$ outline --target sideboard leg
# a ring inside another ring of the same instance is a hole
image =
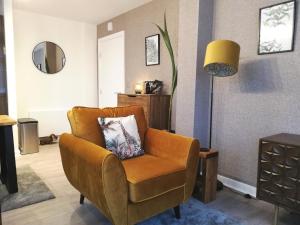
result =
[[[85,199],[84,195],[80,194],[80,204],[84,204],[84,197]]]
[[[279,206],[277,205],[275,205],[274,221],[273,225],[277,225],[278,223],[278,218],[279,210]]]

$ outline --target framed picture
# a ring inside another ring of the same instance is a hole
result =
[[[279,53],[293,51],[294,47],[294,32],[295,28],[296,6],[296,2],[297,1],[293,0],[266,7],[260,9],[260,24],[258,53],[258,55],[266,54]]]
[[[156,34],[145,38],[145,48],[146,66],[160,65],[160,35],[158,34]]]

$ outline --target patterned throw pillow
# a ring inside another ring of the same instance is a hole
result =
[[[114,153],[121,160],[127,159],[138,156],[143,155],[145,151],[141,147],[141,141],[139,135],[136,121],[134,115],[125,117],[107,118],[103,118],[99,117],[98,120],[104,134],[106,144],[106,148]]]

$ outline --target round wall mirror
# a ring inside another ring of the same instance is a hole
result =
[[[39,71],[49,74],[54,74],[62,70],[65,65],[66,60],[65,55],[61,47],[54,43],[53,42],[45,41],[46,42],[42,42],[35,46],[34,50],[32,55],[34,64]]]

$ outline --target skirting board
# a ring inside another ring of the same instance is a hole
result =
[[[218,180],[222,182],[224,185],[225,186],[229,188],[244,194],[248,194],[255,198],[256,198],[256,187],[240,182],[220,175],[218,175]]]
[[[48,136],[51,134],[54,134],[59,135],[65,132],[70,132],[70,127],[69,122],[67,117],[67,113],[68,109],[64,109],[51,109],[31,110],[31,108],[28,112],[28,116],[30,117],[38,120],[38,123],[39,137],[43,137]]]

